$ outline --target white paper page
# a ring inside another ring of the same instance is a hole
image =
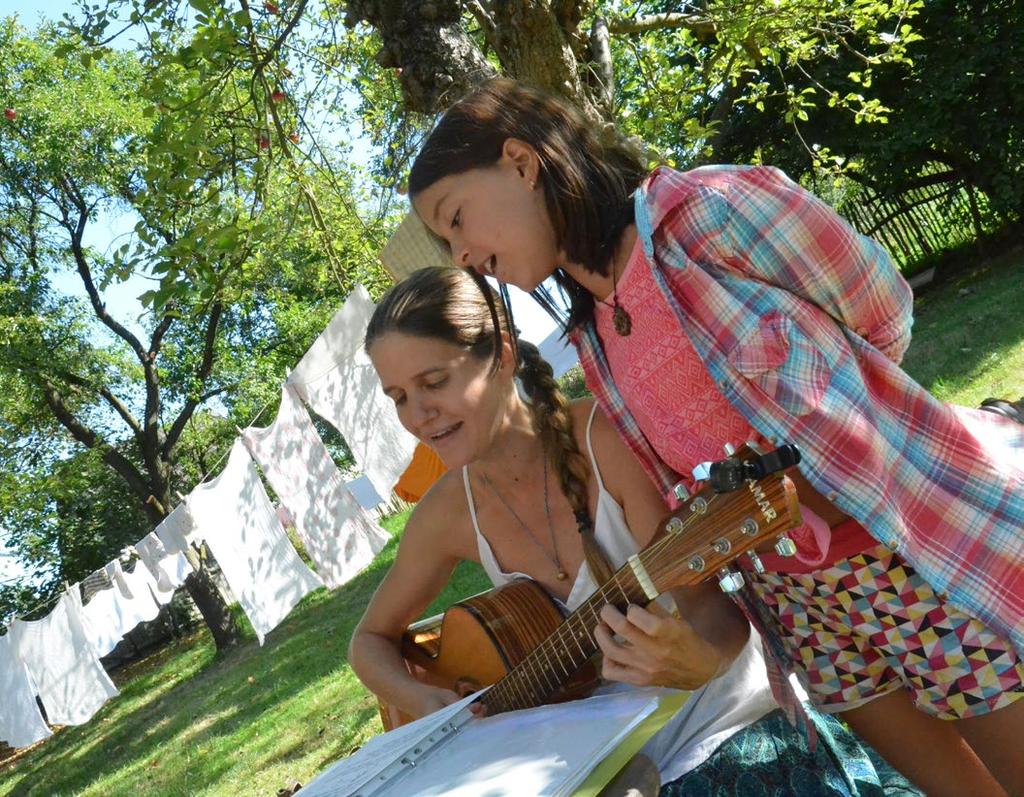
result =
[[[408,751],[416,749],[417,742],[428,739],[448,722],[460,723],[468,712],[467,705],[477,699],[480,694],[473,694],[460,701],[420,719],[375,737],[351,756],[337,762],[302,788],[302,797],[348,797],[360,786],[376,776],[391,763],[403,757]]]
[[[355,790],[369,778],[373,778],[394,759],[408,756],[416,740],[424,735],[416,728],[424,719],[376,738],[348,759],[339,762],[302,789],[305,797],[350,797],[354,795],[380,797],[436,796],[457,797],[532,795],[547,797],[567,797],[583,782],[596,765],[657,708],[663,689],[634,689],[626,692],[471,720],[433,754],[417,758],[416,768],[406,767],[407,776],[383,786]],[[426,718],[435,729],[461,710],[465,700],[445,709],[449,716],[432,715]]]
[[[430,757],[415,768],[415,791],[397,789],[386,793],[391,797],[414,794],[422,797],[478,797],[485,794],[489,797],[532,795],[539,797],[569,797],[600,762],[645,718],[658,707],[658,696],[632,690],[621,694],[604,696],[485,718],[466,726],[446,749],[446,755]]]

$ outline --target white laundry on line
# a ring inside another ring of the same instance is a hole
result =
[[[176,590],[193,570],[184,554],[178,551],[169,552],[155,530],[139,540],[134,546],[142,562],[155,578],[158,588],[164,592]]]
[[[132,573],[124,573],[119,562],[112,562],[114,573],[114,587],[95,593],[90,600],[82,609],[85,630],[98,657],[102,658],[112,651],[127,633],[143,622],[148,622],[156,618],[162,605],[170,600],[172,593],[159,590],[153,576],[140,560]],[[116,585],[120,582],[125,583],[132,597],[128,598]]]
[[[298,535],[328,587],[335,588],[345,583],[369,564],[388,542],[389,534],[368,516],[346,487],[337,468],[292,386],[284,385],[277,418],[270,426],[263,428],[249,427],[242,432],[244,442],[293,520]]]
[[[411,460],[416,440],[401,427],[391,401],[382,393],[377,375],[363,348],[364,334],[374,306],[365,288],[358,285],[289,376],[287,382],[294,385],[300,397],[317,413],[337,428],[344,438],[356,461],[381,496],[388,496]]]
[[[303,563],[289,540],[274,510],[242,441],[236,438],[223,472],[210,482],[197,486],[187,498],[188,509],[196,525],[195,536],[204,539],[217,561],[229,586],[252,624],[261,645],[266,634],[275,627],[308,592],[324,585],[321,579]]]
[[[14,620],[10,632],[12,646],[16,656],[25,664],[51,724],[79,725],[88,721],[110,697],[117,695],[117,690],[99,662],[83,626],[78,588],[77,584],[61,596],[53,611],[46,617],[37,621]]]
[[[15,654],[11,642],[11,634],[0,636],[0,721],[0,742],[4,742],[14,748],[26,747],[51,735],[50,730],[41,716],[35,698],[35,692],[24,664]]]

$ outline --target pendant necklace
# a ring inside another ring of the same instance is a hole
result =
[[[613,311],[612,316],[613,327],[619,336],[625,337],[630,335],[632,325],[631,318],[628,312],[619,302],[617,294],[617,280],[615,276],[614,264],[612,268],[613,288],[613,301],[610,306],[606,300],[599,300],[601,303],[611,307]]]
[[[613,327],[618,335],[624,337],[629,336],[631,332],[631,319],[628,313],[619,302],[617,296],[617,286],[613,290]]]
[[[480,474],[483,481],[505,507],[522,529],[555,567],[557,581],[563,581],[567,579],[568,575],[562,566],[558,555],[557,546],[551,518],[548,489],[548,461],[545,454],[543,467],[544,479],[544,510],[554,555],[553,557],[541,543],[537,537],[530,529],[496,488],[484,472]]]

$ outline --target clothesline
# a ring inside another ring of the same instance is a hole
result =
[[[32,613],[34,611],[58,600],[67,590],[66,585],[65,588],[23,610],[18,614],[14,615],[4,627],[5,631],[9,631],[11,624],[18,619]],[[217,468],[230,453],[231,447],[227,448],[200,481],[199,485],[203,483],[215,472]],[[246,425],[251,427],[274,400],[270,399],[259,409]],[[89,579],[102,572],[102,569],[91,572],[79,584],[86,584]],[[21,578],[16,578],[8,582],[0,582],[1,583],[14,583]],[[212,449],[213,443],[207,449],[207,454]]]
[[[375,413],[371,408],[381,396],[379,391],[371,395],[369,384],[362,383],[358,411],[354,416],[338,405],[326,406],[313,394],[309,394],[309,387],[335,372],[346,372],[345,379],[351,378],[348,369],[369,369],[369,362],[359,364],[361,347],[350,345],[355,337],[361,338],[374,305],[365,287],[356,286],[325,330],[313,343],[295,367],[297,373],[287,372],[284,387],[295,388],[296,398],[326,419],[347,437],[350,430],[355,435],[348,445],[356,456],[361,453],[368,467],[367,473],[372,483],[394,485],[405,465],[400,465],[396,473],[391,473],[405,454],[412,460],[412,446],[405,452],[406,444],[396,442],[401,431],[393,417],[386,421],[379,408]],[[372,451],[380,451],[382,446],[392,454],[399,451],[402,456],[392,456],[385,460],[366,450],[368,439],[359,437],[359,430],[350,428],[353,421],[365,425],[371,422],[375,429],[372,441]],[[193,491],[201,486],[216,473],[221,463],[231,453],[229,448],[216,461]],[[250,430],[272,402],[272,398],[258,410],[248,423]],[[55,595],[30,607],[31,612],[59,596]],[[247,444],[247,433],[242,433],[243,445]],[[359,452],[354,444],[361,444],[363,451]],[[331,459],[326,450],[322,453],[326,459]],[[343,503],[346,499],[337,498]]]
[[[67,586],[49,597],[37,603],[30,606],[22,612],[22,616],[30,614],[37,609],[41,608],[59,599],[67,590]],[[11,625],[15,621],[21,618],[16,614],[4,628],[5,632],[9,632]]]

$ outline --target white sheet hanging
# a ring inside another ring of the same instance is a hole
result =
[[[380,495],[388,496],[411,460],[416,440],[401,427],[391,401],[381,391],[378,378],[363,348],[364,334],[374,306],[365,288],[358,285],[289,376],[287,382],[294,385],[299,395],[315,411],[339,430],[360,467],[366,474]]]
[[[328,587],[333,589],[345,583],[368,565],[390,539],[388,533],[369,518],[349,491],[293,387],[284,385],[280,408],[273,424],[264,428],[249,427],[242,432],[243,440],[292,518],[298,535]]]
[[[88,721],[109,698],[119,693],[99,662],[82,623],[78,585],[62,595],[52,612],[46,617],[37,621],[14,620],[9,631],[14,653],[25,665],[46,711],[48,721],[54,725],[79,725]]]
[[[176,590],[193,570],[183,553],[177,551],[169,552],[155,530],[139,541],[134,546],[140,557],[142,564],[147,567],[156,580],[157,587],[164,592]]]
[[[132,597],[127,599],[117,587],[97,592],[82,609],[85,630],[98,657],[104,657],[112,651],[127,633],[140,623],[154,620],[163,604],[168,602],[173,593],[159,590],[152,575],[142,562],[137,562],[133,573],[124,573],[119,563],[115,560],[113,567],[115,585],[120,581],[125,583]]]
[[[261,645],[265,635],[279,623],[304,595],[323,584],[322,580],[304,564],[291,544],[274,510],[242,441],[236,438],[223,472],[214,480],[196,487],[187,499],[189,511],[196,525],[195,536],[204,539],[216,558],[227,582],[254,627]]]
[[[198,535],[194,520],[189,512],[187,504],[182,502],[171,513],[164,518],[154,531],[167,553],[179,553],[183,555],[191,543],[197,541]]]
[[[377,492],[368,478],[365,475],[361,475],[356,478],[345,482],[347,488],[363,509],[368,510],[372,510],[383,504],[383,499]]]
[[[50,736],[51,732],[40,714],[35,698],[35,692],[24,664],[15,654],[11,644],[11,634],[0,635],[0,721],[0,742],[4,742],[14,748],[25,747]]]

